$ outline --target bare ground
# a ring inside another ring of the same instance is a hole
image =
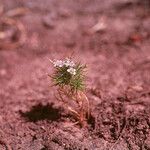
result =
[[[0,0],[0,100],[0,150],[150,150],[150,49],[150,0],[110,0],[75,0],[61,0],[35,0]],[[73,126],[68,126],[75,121],[57,100],[54,95],[54,89],[50,87],[51,82],[48,76],[52,71],[51,66],[48,59],[61,58],[69,55],[74,52],[74,58],[80,60],[88,65],[87,82],[87,95],[89,99],[91,107],[91,115],[86,128],[81,128],[77,125]],[[12,21],[9,22],[4,19],[5,17]],[[19,11],[15,10],[21,8]]]

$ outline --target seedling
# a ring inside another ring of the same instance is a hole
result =
[[[89,117],[89,101],[85,93],[85,89],[86,87],[84,82],[85,80],[85,71],[86,65],[82,65],[81,63],[76,62],[76,63],[70,58],[66,58],[63,60],[50,60],[53,65],[54,69],[54,73],[51,75],[50,76],[52,79],[54,86],[56,86],[57,91],[56,96],[57,99],[62,102],[64,106],[68,109],[77,120],[76,124],[77,123],[78,123],[82,126],[84,126],[86,122],[86,121]]]

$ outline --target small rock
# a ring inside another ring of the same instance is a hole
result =
[[[5,69],[1,69],[0,71],[0,75],[3,76],[4,76],[8,73],[7,72]]]
[[[132,86],[131,88],[136,91],[139,92],[143,90],[143,87],[141,86],[135,85],[137,86]]]
[[[98,32],[103,31],[106,29],[106,24],[103,18],[102,19],[101,18],[99,22],[98,20],[98,23],[94,25],[91,29],[91,32],[94,33]]]
[[[3,118],[0,114],[0,122],[3,122]]]
[[[71,16],[71,15],[70,11],[66,9],[62,9],[62,11],[61,9],[59,13],[60,17],[67,18]]]
[[[43,21],[43,25],[47,28],[52,29],[54,29],[54,28],[56,25],[54,21],[51,17],[47,16],[45,18],[44,16],[42,23]]]
[[[23,137],[25,133],[21,131],[18,131],[17,135],[21,137]]]

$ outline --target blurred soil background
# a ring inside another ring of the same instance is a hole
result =
[[[0,0],[0,150],[150,150],[150,0],[48,0]],[[56,99],[54,93],[48,74],[52,73],[52,67],[48,59],[59,59],[71,55],[73,52],[75,59],[80,60],[88,65],[87,80],[87,95],[89,99],[91,107],[91,117],[86,128],[81,128],[77,125],[69,126],[74,120]]]

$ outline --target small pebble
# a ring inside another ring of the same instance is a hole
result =
[[[7,72],[5,69],[1,69],[0,71],[0,75],[3,76],[4,76],[8,73]]]

